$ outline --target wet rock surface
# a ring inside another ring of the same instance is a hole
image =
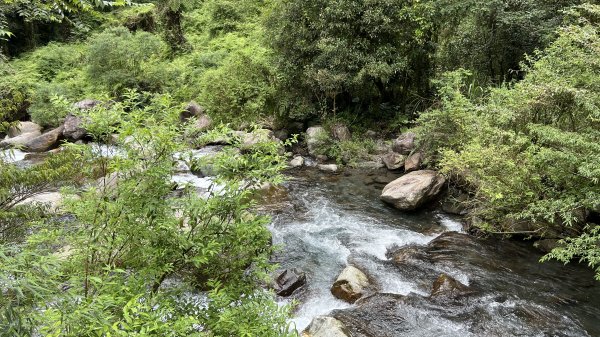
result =
[[[371,286],[371,284],[366,274],[356,267],[348,266],[340,273],[331,289],[332,294],[337,298],[350,303],[354,303],[366,293]]]
[[[338,320],[332,317],[324,316],[320,316],[313,319],[313,320],[308,328],[302,333],[301,337],[350,337],[348,333],[348,329]]]
[[[295,291],[301,287],[306,284],[306,274],[302,271],[293,267],[292,269],[287,269],[282,272],[277,276],[275,280],[274,289],[277,295],[286,297],[292,295]]]

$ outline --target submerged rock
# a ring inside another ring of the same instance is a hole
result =
[[[465,285],[450,276],[446,274],[441,274],[433,283],[431,292],[430,297],[453,297],[453,298],[465,295],[471,292],[469,288]]]
[[[357,268],[352,266],[348,266],[341,272],[331,289],[331,293],[337,298],[350,303],[353,303],[364,295],[367,290],[371,285],[367,276],[362,271]]]
[[[292,269],[287,269],[278,275],[275,281],[274,289],[277,295],[286,297],[292,295],[294,291],[306,284],[306,274],[302,271],[298,269],[294,268]]]
[[[338,320],[332,317],[324,316],[316,316],[312,321],[310,325],[304,331],[301,336],[304,337],[348,337],[350,336],[345,326]]]
[[[385,202],[391,204],[396,208],[402,210],[415,210],[438,195],[442,188],[445,182],[445,178],[441,175],[434,171],[428,170],[422,170],[409,173],[393,181],[384,188],[380,198]]]

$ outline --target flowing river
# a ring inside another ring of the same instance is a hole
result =
[[[281,247],[274,259],[283,268],[298,268],[307,273],[307,284],[291,297],[299,302],[293,321],[298,331],[302,331],[315,316],[332,315],[348,325],[355,336],[600,336],[600,286],[593,279],[593,273],[584,266],[537,262],[542,255],[529,244],[511,241],[476,239],[465,234],[449,233],[462,231],[461,219],[452,217],[434,209],[411,213],[399,212],[381,202],[378,198],[385,181],[363,174],[327,175],[311,170],[300,171],[286,184],[287,194],[277,196],[269,207],[274,216],[271,228],[274,242]],[[330,288],[337,276],[348,265],[354,265],[364,271],[376,284],[379,293],[396,295],[377,295],[368,301],[352,305],[336,299],[330,294]],[[460,300],[433,301],[428,298],[434,280],[443,272],[471,288],[473,293]],[[404,263],[395,263],[390,253],[398,250],[413,254]],[[287,303],[291,298],[282,298],[281,303]]]

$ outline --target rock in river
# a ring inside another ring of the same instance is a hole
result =
[[[332,317],[324,316],[318,316],[313,319],[311,323],[307,328],[302,334],[302,337],[349,337],[349,333],[343,324],[338,320]]]
[[[35,132],[33,133],[41,134],[42,127],[36,123],[30,122],[24,121],[26,122],[19,122],[15,125],[10,127],[8,131],[8,134],[9,138],[20,136],[20,135]]]
[[[332,294],[337,298],[350,303],[353,303],[364,295],[366,290],[371,286],[368,278],[362,271],[357,268],[352,266],[348,266],[341,272],[331,289]]]
[[[334,173],[338,171],[339,169],[339,167],[335,164],[322,164],[318,165],[319,170],[323,171],[324,172]]]
[[[306,282],[306,274],[302,271],[294,268],[292,269],[286,269],[275,279],[275,283],[274,287],[277,294],[281,296],[290,296],[294,291],[303,286]]]
[[[400,169],[404,166],[405,162],[405,156],[397,153],[395,152],[391,152],[383,156],[382,160],[388,169],[389,170],[395,170]]]
[[[457,297],[471,293],[468,287],[450,276],[446,274],[442,274],[434,281],[430,297]]]
[[[445,178],[441,175],[434,171],[428,170],[422,170],[409,173],[397,179],[385,186],[381,195],[381,200],[392,205],[396,208],[402,210],[414,210],[418,208],[428,201],[437,196],[441,190],[445,182]]]
[[[54,129],[28,141],[23,146],[24,149],[30,152],[44,152],[56,146],[57,143],[62,136],[63,132],[63,127],[61,127]]]

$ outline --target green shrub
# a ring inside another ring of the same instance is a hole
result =
[[[115,93],[127,88],[158,92],[164,83],[166,65],[161,61],[161,57],[166,51],[166,47],[160,38],[147,32],[140,32],[132,33],[124,27],[120,27],[107,30],[97,35],[91,39],[87,56],[89,64],[88,73],[88,80],[102,89]]]
[[[246,123],[258,120],[262,116],[271,113],[274,100],[274,96],[273,71],[267,59],[267,51],[262,48],[247,48],[230,56],[221,67],[207,70],[201,78],[199,86],[201,91],[199,101],[206,108],[208,112],[215,120],[236,123]]]
[[[556,250],[549,256],[566,262],[578,256],[597,270],[600,278],[600,263],[598,259],[598,224],[588,223],[587,212],[597,212],[600,198],[600,81],[597,71],[597,56],[600,51],[600,30],[595,19],[600,11],[600,6],[586,5],[574,9],[577,25],[570,25],[559,30],[557,39],[548,48],[532,57],[523,67],[527,74],[523,80],[511,87],[494,88],[486,101],[479,104],[469,102],[455,85],[446,86],[440,107],[424,114],[421,118],[420,136],[429,152],[440,154],[439,166],[445,172],[474,193],[475,215],[483,217],[485,229],[499,232],[559,236],[581,233],[580,237],[566,239],[562,248]],[[520,229],[519,222],[527,224],[527,230]]]

